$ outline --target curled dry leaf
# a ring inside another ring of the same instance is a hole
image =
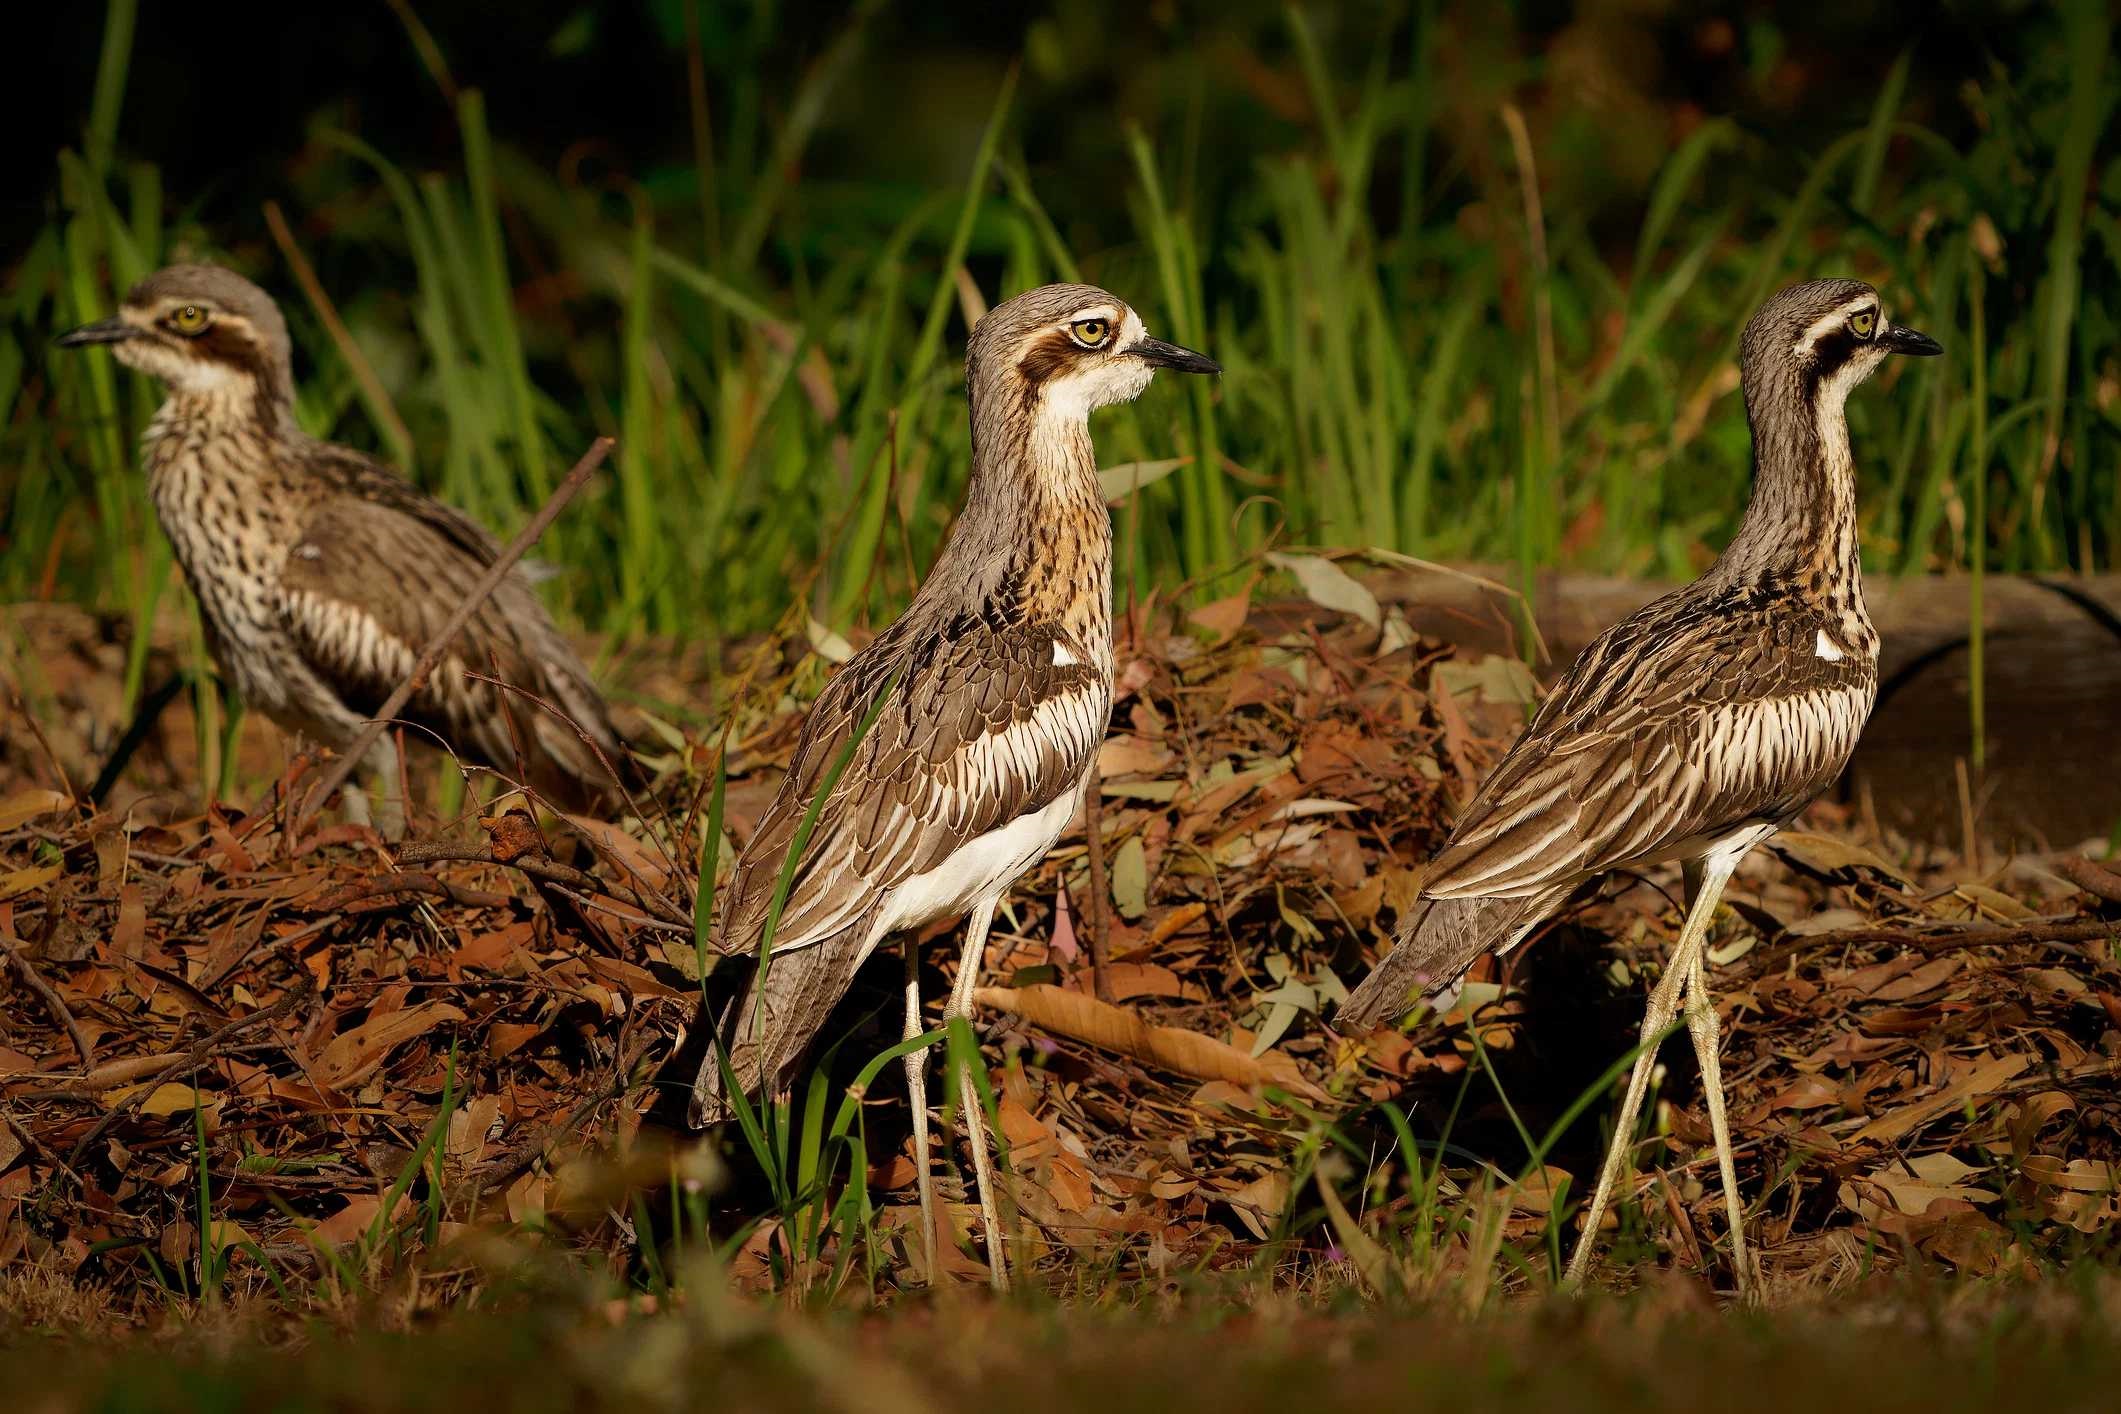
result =
[[[1319,605],[1357,618],[1374,629],[1382,625],[1382,612],[1375,594],[1331,560],[1316,556],[1279,553],[1271,553],[1266,557],[1268,562],[1294,575],[1307,596]]]
[[[448,1002],[430,1001],[372,1018],[333,1038],[319,1054],[311,1072],[317,1083],[340,1090],[372,1074],[396,1046],[416,1038],[441,1024],[463,1021],[465,1013]]]
[[[974,991],[977,1004],[1013,1014],[1043,1029],[1088,1044],[1123,1054],[1189,1077],[1204,1080],[1223,1080],[1249,1087],[1273,1086],[1321,1103],[1329,1098],[1302,1076],[1292,1061],[1274,1052],[1257,1058],[1238,1048],[1200,1033],[1148,1022],[1132,1010],[1104,1003],[1089,995],[1042,984],[1023,988],[981,988]]]

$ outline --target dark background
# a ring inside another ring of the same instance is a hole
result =
[[[1441,142],[1450,143],[1456,115],[1482,115],[1513,90],[1540,121],[1545,179],[1609,209],[1616,229],[1674,137],[1703,115],[1728,114],[1800,163],[1824,138],[1863,122],[1884,71],[1904,49],[1914,55],[1907,116],[1959,143],[1977,126],[1959,95],[1966,83],[2007,73],[2043,35],[2038,4],[1683,5],[1651,2],[1445,6],[1440,20]],[[1097,194],[1123,189],[1129,174],[1119,135],[1126,119],[1156,131],[1191,122],[1232,137],[1231,170],[1203,177],[1241,181],[1247,161],[1306,140],[1310,105],[1288,76],[1290,44],[1278,5],[1086,2],[1063,5],[957,4],[887,6],[803,162],[803,180],[880,187],[958,182],[998,79],[1013,62],[1025,66],[1017,136],[1030,163],[1062,174],[1091,200],[1068,215],[1094,224]],[[379,0],[290,9],[250,0],[201,6],[150,0],[139,12],[117,154],[158,164],[174,201],[235,243],[260,231],[259,202],[298,183],[309,122],[324,117],[411,168],[457,165],[460,135],[446,100],[409,39],[403,10]],[[812,0],[789,4],[665,0],[588,6],[536,0],[515,5],[412,4],[457,85],[484,90],[494,132],[544,166],[580,156],[653,183],[691,185],[685,48],[689,8],[697,25],[716,128],[775,120],[774,104],[830,46],[856,7]],[[51,153],[81,141],[105,27],[101,5],[22,6],[8,19],[21,64],[0,98],[8,143],[11,236],[51,214]],[[1380,46],[1404,41],[1411,5],[1328,4],[1305,7],[1329,56],[1355,72]],[[756,83],[763,114],[728,96]]]

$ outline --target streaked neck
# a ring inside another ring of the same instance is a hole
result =
[[[1854,463],[1844,410],[1850,382],[1836,377],[1805,386],[1791,374],[1762,388],[1748,378],[1747,405],[1753,448],[1753,492],[1737,532],[1709,575],[1722,583],[1740,585],[1774,581],[1809,598],[1845,627],[1845,647],[1873,651],[1876,643],[1863,599]]]
[[[1094,450],[1086,418],[1030,415],[983,420],[974,408],[974,459],[965,506],[918,598],[994,620],[1058,622],[1101,658],[1110,659],[1111,520],[1099,488]]]
[[[1854,469],[1844,410],[1845,391],[1828,385],[1803,391],[1791,380],[1747,397],[1752,440],[1753,489],[1737,532],[1715,567],[1727,578],[1742,581],[1766,572],[1791,575],[1806,583],[1815,568],[1837,575],[1855,566],[1856,530]]]

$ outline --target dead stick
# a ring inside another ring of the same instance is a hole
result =
[[[90,813],[74,790],[72,783],[63,763],[58,757],[41,725],[29,710],[20,693],[16,692],[12,695],[17,717],[28,725],[58,777],[62,788],[76,812],[86,819]]]
[[[493,561],[434,638],[423,649],[411,673],[388,698],[297,811],[290,833],[298,833],[313,811],[342,786],[415,693],[419,690],[459,633],[606,458],[615,443],[610,436],[597,439],[536,514]]]
[[[462,886],[426,871],[402,871],[352,881],[334,890],[313,907],[329,911],[366,912],[393,905],[399,895],[422,894],[440,897],[460,906],[474,908],[495,908],[507,906],[515,901],[512,895]]]
[[[2121,920],[2108,921],[2091,919],[2012,926],[1973,926],[1964,928],[1923,930],[1884,928],[1859,928],[1822,933],[1804,940],[1804,945],[1833,947],[1854,944],[1903,944],[1916,947],[1943,948],[2084,942],[2121,936]]]
[[[666,924],[690,929],[692,920],[655,894],[604,880],[557,861],[528,854],[504,860],[474,846],[435,841],[411,843],[400,848],[396,857],[399,864],[418,864],[442,861],[476,863],[514,869],[542,882],[567,886],[586,893],[599,894],[636,908]]]
[[[1089,867],[1089,897],[1087,918],[1094,993],[1100,1001],[1114,1002],[1109,966],[1108,889],[1101,826],[1101,771],[1094,758],[1086,782],[1084,805]]]
[[[62,1025],[81,1061],[84,1072],[95,1068],[92,1050],[73,1015],[60,995],[18,950],[12,933],[0,937],[0,950],[4,950],[8,960],[32,991],[36,993],[54,1020]]]
[[[2084,856],[2064,856],[2056,862],[2056,870],[2079,887],[2105,901],[2113,903],[2121,903],[2121,873]]]
[[[196,1073],[222,1041],[241,1031],[247,1030],[284,1015],[312,994],[306,981],[273,1004],[228,1024],[207,1035],[157,1075],[179,1070]],[[121,1118],[135,1110],[159,1087],[143,1084],[139,1088],[108,1110],[95,1126],[75,1144],[68,1157],[68,1164],[77,1169],[93,1144]]]
[[[579,1133],[583,1124],[599,1106],[626,1093],[628,1079],[656,1038],[646,1034],[629,1045],[632,1015],[622,1027],[613,1067],[601,1083],[560,1122],[544,1126],[529,1139],[477,1166],[464,1180],[471,1201],[507,1183],[547,1154],[556,1143]]]
[[[1804,937],[1762,951],[1746,960],[1755,973],[1770,971],[1794,955],[1857,945],[1900,945],[1932,951],[1949,951],[1965,948],[2022,945],[2050,946],[2080,956],[2080,952],[2065,945],[2121,936],[2121,921],[2090,920],[2028,924],[2015,927],[1980,925],[1941,929],[1866,927],[1826,932]]]

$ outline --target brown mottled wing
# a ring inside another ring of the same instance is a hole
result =
[[[1110,681],[1048,623],[996,628],[974,619],[917,645],[895,625],[830,683],[806,720],[788,775],[743,853],[724,913],[719,951],[746,954],[757,949],[783,861],[811,801],[880,694],[897,677],[886,704],[854,750],[822,808],[792,881],[771,945],[775,953],[811,945],[841,932],[876,893],[936,868],[962,844],[1039,809],[1078,786],[1104,732],[1110,709]]]
[[[467,516],[426,496],[394,474],[352,453],[320,445],[315,463],[330,489],[319,500],[282,573],[281,612],[307,663],[355,714],[367,716],[377,711],[499,552],[495,540]],[[491,672],[558,708],[586,732],[616,768],[629,762],[603,700],[520,571],[511,572],[472,618],[403,716],[434,734],[454,752],[513,775],[518,752],[497,690],[466,680],[465,671]],[[609,803],[610,776],[574,730],[520,696],[510,705],[534,786],[568,809]]]
[[[1801,600],[1748,589],[1684,592],[1657,601],[1603,634],[1584,651],[1465,811],[1424,879],[1424,899],[1485,905],[1415,914],[1392,951],[1342,1009],[1351,1025],[1378,1018],[1416,989],[1438,991],[1456,981],[1481,952],[1506,947],[1583,882],[1610,870],[1679,857],[1750,825],[1780,823],[1832,783],[1853,749],[1875,695],[1875,665],[1853,655],[1830,661],[1815,650],[1824,621]]]
[[[944,865],[963,845],[1077,791],[1105,730],[1112,695],[1108,676],[1082,661],[1088,654],[1050,624],[993,626],[966,618],[938,637],[922,639],[902,620],[830,683],[806,722],[788,776],[744,851],[727,899],[717,949],[756,956],[794,835],[836,762],[846,759],[796,865],[766,960],[764,983],[754,974],[722,1022],[732,1068],[748,1087],[783,1079],[846,990],[894,888]],[[696,1125],[716,1123],[729,1113],[717,1059],[710,1049],[696,1083],[689,1116]],[[867,733],[855,734],[888,686],[890,690]]]

